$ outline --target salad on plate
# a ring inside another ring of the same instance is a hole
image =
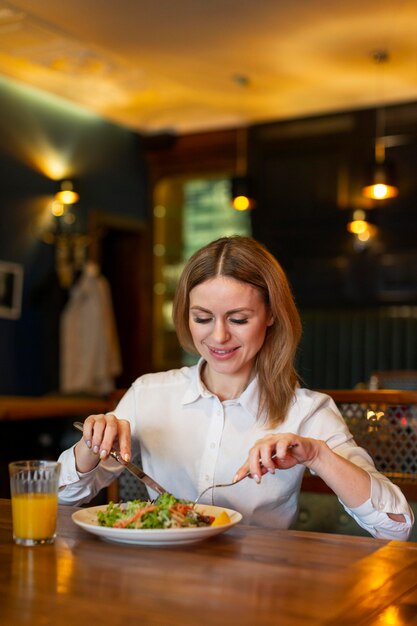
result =
[[[123,529],[168,529],[202,527],[228,523],[230,518],[224,520],[224,511],[218,516],[223,518],[219,520],[214,516],[205,514],[198,511],[192,502],[176,498],[171,494],[165,493],[152,502],[148,501],[135,500],[119,504],[110,502],[106,509],[97,511],[97,520],[100,526]]]

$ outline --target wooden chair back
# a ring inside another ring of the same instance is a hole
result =
[[[389,370],[387,371],[376,371],[371,374],[371,379],[375,380],[378,389],[385,389],[417,391],[417,370]]]

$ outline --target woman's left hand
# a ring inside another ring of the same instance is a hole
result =
[[[268,472],[275,473],[276,469],[284,470],[302,464],[316,472],[334,492],[345,505],[351,508],[358,507],[370,498],[371,486],[371,480],[368,472],[332,451],[324,441],[303,437],[290,433],[265,436],[256,442],[249,451],[248,459],[239,469],[234,478],[234,483],[248,474],[259,484],[263,475]],[[388,517],[400,523],[405,522],[405,515],[387,512]]]
[[[321,441],[303,437],[290,433],[285,433],[276,435],[269,435],[257,441],[249,451],[248,460],[240,467],[235,476],[234,481],[237,481],[249,472],[250,476],[256,480],[256,482],[260,482],[261,476],[268,472],[274,473],[276,469],[288,469],[298,464],[303,464],[308,467],[311,466],[319,453],[320,447],[325,444]]]

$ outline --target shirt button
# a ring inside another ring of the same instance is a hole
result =
[[[206,482],[210,482],[210,477],[211,476],[207,475],[205,477]]]
[[[210,445],[210,448],[213,449],[216,447],[216,443],[214,442],[213,441]]]
[[[378,506],[378,508],[381,512],[383,510],[385,506],[385,502],[380,502]]]

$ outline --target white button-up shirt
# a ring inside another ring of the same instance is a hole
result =
[[[357,446],[333,400],[328,395],[301,388],[296,390],[293,401],[284,422],[275,429],[265,428],[265,420],[257,419],[258,399],[258,387],[256,377],[248,386],[239,398],[222,402],[203,385],[199,374],[202,363],[201,359],[198,365],[165,372],[144,375],[136,380],[113,412],[117,418],[128,420],[131,426],[133,456],[140,446],[143,469],[168,491],[181,498],[193,500],[208,486],[231,481],[236,471],[247,459],[248,451],[257,440],[271,433],[288,432],[325,441],[332,450],[366,470],[371,475],[371,495],[369,500],[355,509],[344,508],[361,526],[375,536],[387,538],[406,539],[412,527],[413,513],[400,489],[377,471],[371,459],[365,450]],[[201,501],[242,512],[244,523],[287,529],[297,518],[300,487],[305,468],[302,464],[290,469],[264,475],[260,484],[248,479],[228,488],[210,490]],[[73,449],[68,449],[58,459],[62,462],[60,503],[77,504],[87,502],[102,488],[110,483],[123,469],[112,459],[99,463],[96,469],[86,474],[77,473]],[[406,523],[395,522],[387,516],[387,512],[404,514]],[[152,498],[158,494],[150,493]]]

